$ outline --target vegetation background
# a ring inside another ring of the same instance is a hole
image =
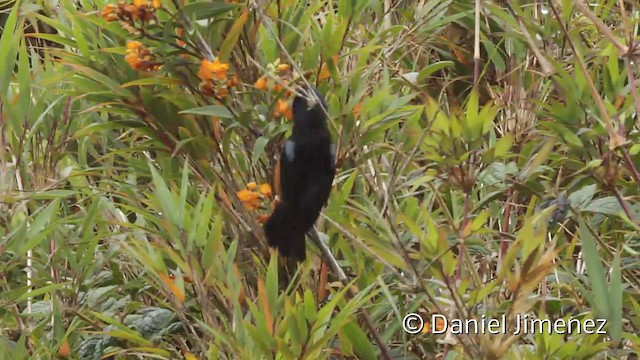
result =
[[[261,0],[250,1],[152,0],[67,0],[51,1],[1,0],[0,88],[0,359],[143,359],[317,359],[321,358],[398,359],[636,359],[640,346],[640,166],[639,119],[640,5],[634,0],[469,1],[465,0]],[[288,287],[279,276],[281,265],[265,244],[260,224],[273,206],[272,175],[276,158],[290,127],[291,88],[307,82],[317,86],[327,97],[339,168],[331,198],[317,225],[319,238],[327,243],[346,279],[323,261],[316,247]],[[405,313],[439,313],[458,318],[528,315],[543,319],[606,318],[608,334],[408,335],[400,326]]]

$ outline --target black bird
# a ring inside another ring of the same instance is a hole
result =
[[[276,171],[275,187],[280,189],[280,201],[265,224],[264,228],[269,245],[278,249],[280,255],[304,262],[306,256],[305,237],[316,221],[329,196],[336,170],[335,165],[335,146],[332,142],[327,122],[326,111],[327,107],[323,97],[315,88],[309,94],[309,99],[299,95],[295,97],[292,107],[293,113],[293,127],[292,134],[285,142]]]

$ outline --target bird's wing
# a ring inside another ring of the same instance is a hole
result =
[[[295,179],[296,175],[295,173],[296,169],[293,167],[295,156],[295,143],[289,138],[285,143],[283,150],[281,154],[279,170],[280,174],[280,182],[279,184],[281,192],[281,200],[291,202],[297,195],[296,183]]]
[[[286,158],[289,162],[293,162],[295,158],[295,143],[290,139],[285,142],[283,153],[285,159]]]
[[[330,146],[331,162],[331,166],[334,170],[335,169],[336,163],[336,146],[335,144],[331,144]]]

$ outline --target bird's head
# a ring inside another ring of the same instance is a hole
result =
[[[326,114],[328,109],[323,96],[317,89],[313,88],[309,89],[305,88],[299,88],[298,90],[299,94],[295,97],[292,105],[294,125],[299,125],[307,127],[321,126],[326,123],[327,116]]]

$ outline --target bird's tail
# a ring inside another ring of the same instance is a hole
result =
[[[306,257],[305,237],[306,233],[299,226],[294,209],[288,206],[284,202],[280,202],[275,208],[272,214],[264,225],[265,232],[269,245],[278,249],[280,255],[292,258],[298,261],[304,261]]]

